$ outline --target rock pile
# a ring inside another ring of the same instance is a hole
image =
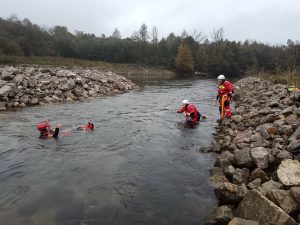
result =
[[[245,78],[236,83],[236,101],[235,112],[231,119],[225,119],[217,126],[211,151],[219,153],[211,173],[210,179],[215,188],[215,193],[221,205],[211,213],[206,223],[208,225],[236,224],[263,225],[293,225],[300,221],[300,164],[299,160],[300,148],[300,105],[297,97],[289,94],[286,86],[279,84],[275,85],[260,78]]]
[[[137,86],[129,80],[122,76],[120,76],[111,72],[105,72],[94,69],[84,69],[82,68],[70,69],[54,67],[44,67],[22,66],[15,67],[9,66],[0,67],[0,111],[15,107],[23,107],[33,105],[80,100],[90,97],[120,93],[137,88]]]

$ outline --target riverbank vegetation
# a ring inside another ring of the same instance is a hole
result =
[[[196,73],[201,74],[216,74],[223,73],[237,76],[245,74],[250,71],[276,75],[277,71],[294,71],[297,76],[300,63],[300,43],[289,39],[285,45],[274,46],[247,40],[243,42],[230,41],[226,39],[222,28],[215,30],[208,36],[195,30],[189,34],[185,30],[178,36],[173,33],[158,40],[158,27],[148,28],[147,24],[142,24],[140,28],[129,37],[122,38],[120,31],[116,28],[110,36],[102,35],[98,37],[96,35],[80,31],[70,32],[65,26],[55,26],[49,29],[38,26],[27,19],[20,20],[15,16],[6,19],[0,18],[0,64],[24,63],[23,62],[33,63],[37,61],[41,63],[45,62],[58,64],[62,63],[78,65],[101,65],[105,67],[108,63],[130,64],[166,68],[184,74]],[[55,57],[69,58],[66,61]]]

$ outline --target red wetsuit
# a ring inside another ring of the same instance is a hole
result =
[[[233,85],[228,81],[223,81],[218,87],[218,91],[217,100],[219,100],[219,106],[220,114],[222,114],[222,97],[224,98],[224,106],[225,116],[227,117],[231,117],[232,113],[231,114],[230,102],[232,97],[232,93],[234,89]],[[220,115],[222,116],[224,115]]]
[[[191,117],[193,122],[196,122],[200,120],[200,114],[195,106],[191,104],[190,104],[186,105],[187,106],[181,108],[181,109],[176,112],[180,113],[184,113],[183,112],[189,113],[190,117]]]

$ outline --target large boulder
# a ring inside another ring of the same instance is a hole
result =
[[[282,183],[287,186],[299,186],[300,184],[300,162],[296,160],[287,159],[283,161],[282,161],[277,171],[277,175],[279,179],[281,182]]]
[[[296,225],[296,221],[287,214],[279,207],[260,193],[259,191],[255,190],[250,190],[245,196],[239,205],[236,211],[239,217],[251,220],[258,221],[260,225],[269,225],[273,224],[280,225]]]

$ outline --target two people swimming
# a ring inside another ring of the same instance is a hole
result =
[[[61,124],[58,124],[55,129],[51,129],[51,125],[49,123],[48,119],[46,119],[40,123],[36,126],[37,128],[40,132],[40,138],[44,139],[53,137],[54,138],[58,138],[60,132]],[[94,124],[90,122],[87,123],[89,124],[78,126],[80,127],[75,128],[76,131],[80,131],[81,130],[86,131],[90,131],[94,130]],[[72,132],[67,132],[70,133]]]

